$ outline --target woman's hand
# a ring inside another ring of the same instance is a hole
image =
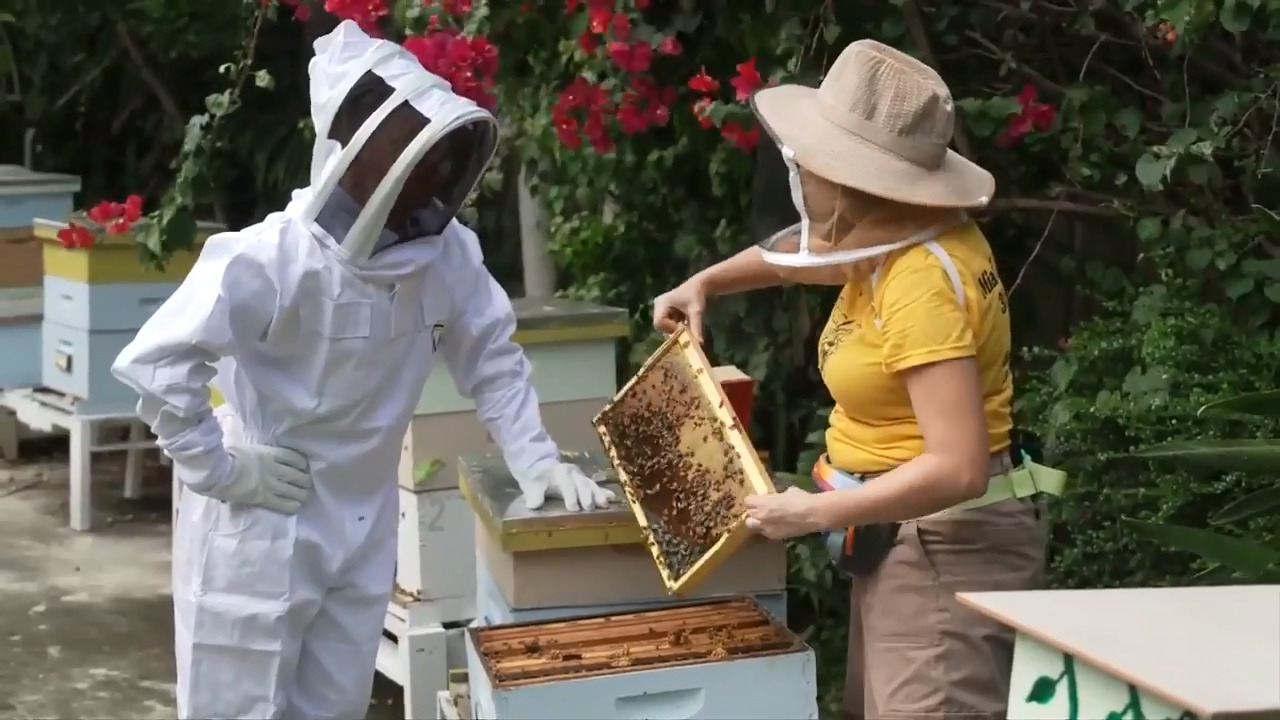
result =
[[[694,276],[675,288],[657,297],[654,302],[654,326],[656,330],[669,334],[676,332],[680,323],[686,323],[690,332],[699,343],[703,342],[702,327],[702,319],[707,297],[707,293],[704,283],[698,276]]]
[[[785,539],[821,531],[825,529],[818,517],[817,507],[820,499],[818,494],[810,493],[793,486],[781,493],[762,495],[752,495],[745,498],[747,528],[771,539]]]

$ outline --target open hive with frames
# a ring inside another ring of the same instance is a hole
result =
[[[743,598],[623,614],[469,629],[473,644],[494,687],[505,688],[623,672],[794,652],[803,642],[772,619],[750,599]]]
[[[635,375],[593,421],[669,592],[679,595],[688,591],[747,540],[744,499],[751,494],[771,494],[775,489],[719,383],[713,379],[710,364],[697,343],[683,326],[649,358]]]

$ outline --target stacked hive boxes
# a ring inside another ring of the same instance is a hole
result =
[[[140,265],[133,235],[125,235],[101,238],[92,248],[63,249],[56,236],[63,223],[37,219],[34,232],[43,241],[44,289],[44,318],[42,327],[41,384],[75,399],[76,413],[91,415],[132,414],[137,397],[109,373],[112,362],[152,313],[169,297],[192,267],[198,251],[174,253],[162,271]],[[203,223],[198,230],[197,246],[220,227]]]
[[[497,448],[478,419],[472,402],[459,395],[449,374],[441,368],[429,379],[404,442],[400,470],[401,518],[400,522],[396,604],[416,606],[415,616],[432,623],[451,623],[475,618],[476,577],[473,515],[459,488],[457,459],[464,454],[497,452]],[[532,382],[538,394],[543,421],[554,440],[563,448],[600,447],[591,425],[591,418],[606,404],[617,388],[617,340],[628,332],[626,311],[563,299],[522,299],[514,301],[517,318],[515,341],[521,344],[532,365]]]
[[[43,277],[40,242],[33,232],[33,220],[38,217],[65,218],[73,211],[73,196],[80,188],[78,177],[32,172],[20,166],[0,164],[0,349],[0,390],[35,386],[41,382],[40,334],[41,330]]]
[[[658,607],[681,600],[671,596],[647,548],[633,512],[619,501],[606,509],[572,513],[552,499],[543,509],[527,511],[510,474],[497,454],[462,458],[461,486],[476,513],[476,622],[485,625],[564,618]],[[786,550],[783,544],[754,538],[712,572],[685,599],[751,595],[775,617],[785,619]],[[586,474],[599,477],[608,475],[609,462],[601,452],[566,453],[564,460],[577,464]],[[616,482],[605,484],[622,499],[623,492]]]

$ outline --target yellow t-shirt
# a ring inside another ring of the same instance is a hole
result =
[[[868,279],[844,286],[819,341],[819,365],[822,376],[836,404],[826,435],[828,456],[834,466],[847,472],[879,472],[904,463],[922,453],[924,444],[906,388],[897,373],[910,368],[951,359],[975,356],[981,373],[986,419],[992,453],[1010,446],[1012,382],[1009,365],[1011,339],[1007,300],[989,244],[975,223],[970,222],[942,235],[935,241],[953,263],[965,294],[963,306],[943,261],[926,245],[916,245],[887,255],[873,283]]]

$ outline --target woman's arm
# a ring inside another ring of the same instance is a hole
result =
[[[977,363],[973,357],[965,357],[911,368],[900,373],[910,398],[924,441],[925,450],[921,455],[858,488],[812,495],[816,524],[825,529],[910,520],[938,512],[986,493],[990,458],[981,384]]]
[[[699,283],[707,297],[737,293],[781,285],[785,282],[776,269],[765,261],[759,246],[752,245],[741,252],[703,270],[693,276],[689,282]]]

